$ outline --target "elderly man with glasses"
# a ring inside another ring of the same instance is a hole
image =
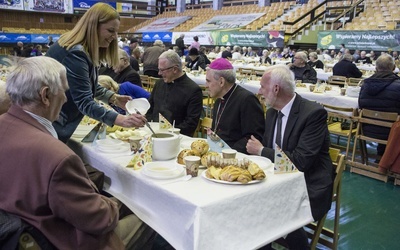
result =
[[[166,51],[161,54],[158,60],[158,74],[163,78],[156,82],[149,100],[151,106],[146,116],[148,120],[158,122],[160,113],[163,116],[171,123],[175,123],[175,127],[180,128],[183,135],[193,136],[198,124],[202,110],[202,89],[182,71],[182,63],[181,59],[177,53],[173,51]]]
[[[317,81],[317,74],[315,70],[309,65],[307,63],[308,60],[307,55],[305,52],[297,52],[294,57],[294,62],[288,65],[294,74],[295,76],[295,80],[301,80],[302,82],[309,83],[316,83]]]

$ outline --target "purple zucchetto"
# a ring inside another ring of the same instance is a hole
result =
[[[233,67],[231,63],[226,59],[224,58],[219,58],[215,60],[209,65],[210,70],[211,69],[216,70],[226,70],[233,69]]]

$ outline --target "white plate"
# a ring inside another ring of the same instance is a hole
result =
[[[163,176],[172,174],[177,170],[177,166],[176,165],[172,165],[168,163],[156,161],[157,162],[149,162],[145,163],[144,168],[145,170],[146,168],[146,172],[152,173],[156,175],[163,175]]]
[[[201,140],[207,141],[206,139],[202,138],[184,138],[180,143],[180,147],[183,149],[191,149],[191,145],[194,141]]]
[[[173,179],[178,177],[181,176],[184,171],[184,168],[177,166],[176,170],[175,170],[171,173],[167,175],[162,175],[156,174],[150,171],[149,171],[145,168],[142,169],[141,172],[144,175],[151,178],[156,179],[164,180],[165,179]],[[170,161],[169,164],[171,164]]]
[[[108,139],[104,139],[98,140],[96,142],[97,146],[104,148],[114,148],[114,147],[123,145],[123,142],[119,140],[115,139],[110,139],[106,138]]]
[[[131,114],[137,113],[136,109],[143,115],[145,115],[150,107],[150,104],[146,98],[138,98],[127,102],[125,106],[128,112]]]
[[[273,164],[270,159],[269,159],[265,157],[253,155],[247,155],[242,158],[246,158],[257,164],[260,168],[264,170],[269,168],[273,167]]]
[[[146,131],[140,130],[135,130],[134,133],[129,136],[125,138],[125,137],[123,138],[119,137],[114,133],[116,132],[109,133],[109,136],[114,139],[121,140],[128,140],[129,137],[143,137],[147,135],[148,133]]]
[[[129,153],[130,151],[130,145],[131,144],[122,142],[122,144],[121,145],[117,145],[112,148],[110,147],[103,147],[99,145],[97,145],[95,146],[96,150],[100,151],[100,152],[113,154],[116,153]]]
[[[246,185],[259,183],[265,180],[266,178],[262,180],[253,180],[247,183],[241,183],[237,181],[233,182],[225,181],[221,180],[211,179],[206,176],[206,171],[202,171],[204,172],[200,175],[207,180],[214,182],[223,184],[236,185]]]

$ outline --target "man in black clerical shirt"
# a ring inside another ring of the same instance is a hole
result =
[[[247,90],[236,84],[236,74],[232,65],[227,59],[219,58],[212,62],[207,69],[206,78],[206,85],[212,98],[217,98],[213,110],[213,115],[212,130],[232,148],[243,153],[247,153],[246,148],[247,141],[252,135],[260,140],[264,132],[264,115],[262,107],[259,101],[255,95]]]
[[[189,136],[193,136],[198,125],[203,106],[202,99],[202,89],[182,71],[182,63],[181,59],[177,53],[173,51],[165,51],[159,56],[158,65],[159,72],[158,73],[163,78],[156,82],[151,94],[149,101],[151,106],[146,115],[148,120],[158,122],[159,120],[159,114],[163,115],[171,124],[175,122],[175,127],[180,128],[182,134]]]

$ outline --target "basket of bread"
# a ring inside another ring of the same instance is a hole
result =
[[[238,182],[242,184],[245,184],[256,181],[260,181],[266,178],[266,176],[264,172],[257,164],[246,158],[241,160],[235,159],[224,159],[220,156],[214,155],[207,156],[206,162],[207,168],[205,175],[209,180],[219,180],[229,182]]]

